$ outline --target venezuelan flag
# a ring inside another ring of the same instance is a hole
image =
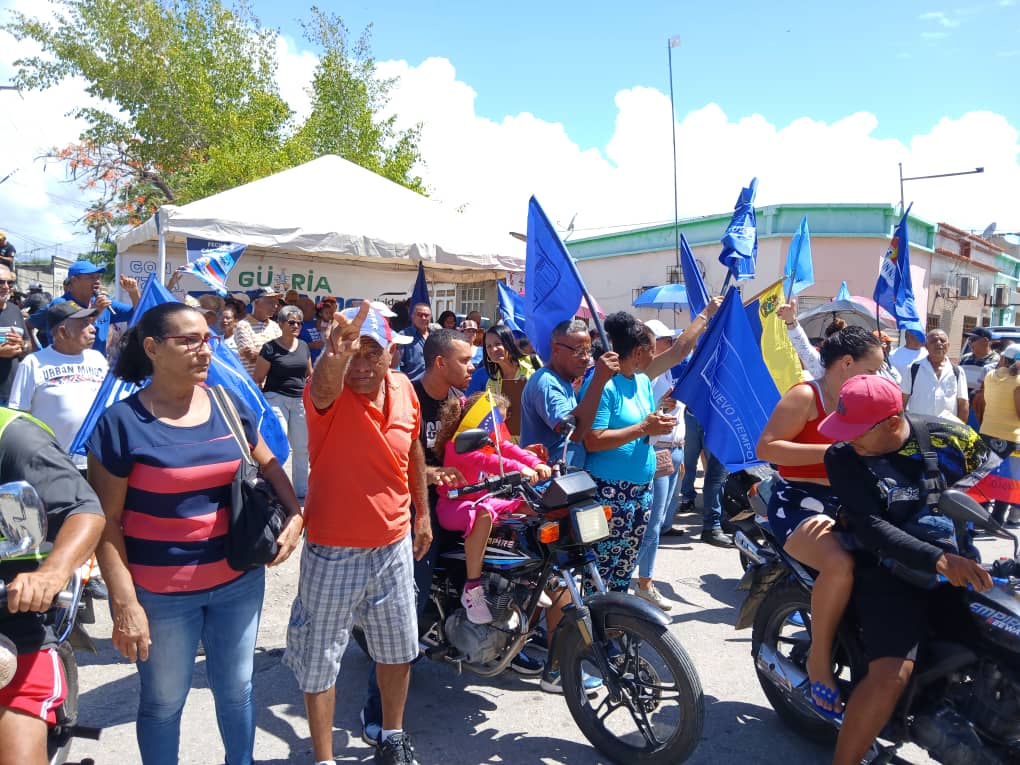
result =
[[[1009,457],[1003,458],[1000,466],[980,480],[967,493],[979,502],[998,500],[1020,506],[1020,451],[1014,451]]]
[[[453,438],[466,430],[478,428],[490,433],[496,441],[510,440],[511,436],[500,411],[495,405],[490,392],[486,391],[485,395],[479,398],[463,416]]]
[[[760,344],[761,352],[767,368],[781,396],[795,384],[803,381],[803,369],[797,354],[790,341],[784,323],[776,313],[777,308],[785,302],[784,289],[784,280],[780,279],[775,283],[749,301],[744,307],[751,319],[753,313],[756,320],[751,322],[753,329],[760,329]]]

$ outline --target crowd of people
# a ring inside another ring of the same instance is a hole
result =
[[[145,764],[178,761],[181,717],[200,643],[205,656],[227,763],[252,763],[254,743],[253,656],[265,585],[264,568],[237,572],[227,562],[226,539],[234,474],[246,448],[288,513],[273,566],[302,544],[298,593],[292,605],[284,658],[304,696],[315,762],[332,763],[335,689],[352,626],[361,626],[372,661],[361,718],[363,739],[376,746],[377,763],[414,763],[414,746],[402,726],[413,661],[419,654],[417,618],[430,592],[437,526],[464,538],[467,578],[461,599],[471,623],[493,620],[480,580],[484,550],[493,524],[518,508],[512,499],[451,498],[448,490],[498,470],[493,454],[456,454],[451,437],[476,402],[489,401],[513,427],[500,447],[505,466],[540,484],[560,457],[591,474],[601,501],[611,510],[610,537],[595,546],[598,572],[608,590],[634,594],[666,612],[674,607],[655,584],[655,562],[662,537],[683,535],[674,518],[697,510],[696,474],[703,468],[700,542],[726,548],[734,544],[722,527],[721,495],[727,469],[707,447],[704,428],[674,391],[684,365],[722,300],[715,297],[683,332],[618,311],[604,319],[605,339],[578,318],[563,321],[551,331],[549,358],[539,359],[525,336],[500,321],[483,329],[481,315],[442,312],[435,323],[428,303],[408,304],[405,329],[387,305],[367,302],[344,309],[331,297],[314,302],[294,291],[191,297],[134,315],[140,291],[132,278],[119,281],[130,303],[112,301],[102,289],[103,267],[83,260],[71,265],[64,294],[20,307],[12,302],[14,274],[0,263],[0,403],[43,422],[66,455],[108,371],[146,387],[105,411],[88,441],[87,455],[65,460],[77,477],[75,510],[57,502],[57,517],[79,513],[74,540],[60,545],[59,572],[95,549],[110,598],[114,646],[138,667],[140,686],[136,737]],[[970,351],[956,366],[947,357],[948,337],[937,329],[890,352],[888,335],[834,322],[817,346],[800,328],[793,304],[779,308],[806,377],[784,394],[761,435],[757,456],[778,466],[780,476],[769,505],[769,522],[789,554],[818,572],[812,599],[812,647],[807,662],[811,700],[822,713],[847,716],[836,759],[848,763],[878,733],[876,711],[893,707],[873,700],[912,667],[916,630],[867,643],[875,680],[844,700],[833,677],[831,644],[847,604],[880,591],[899,593],[858,612],[871,633],[907,597],[874,571],[859,571],[833,532],[836,507],[853,497],[860,520],[884,513],[861,470],[877,471],[873,457],[904,451],[912,433],[905,412],[941,423],[966,466],[986,465],[985,454],[1009,456],[1020,441],[1020,346],[1005,347],[987,328],[970,331]],[[259,433],[254,415],[239,396],[216,397],[205,384],[215,345],[221,341],[262,392],[290,442],[290,459],[281,466]],[[954,583],[985,583],[962,557],[905,543],[880,525],[859,520],[865,544],[900,544],[910,560],[943,572]],[[562,694],[556,667],[521,652],[510,665],[521,674],[541,675],[541,689]],[[549,641],[560,618],[560,591],[542,595]],[[1016,520],[1008,503],[996,502],[993,511],[1003,522]],[[982,437],[969,439],[963,422],[976,415]],[[894,458],[890,481],[911,474]],[[247,445],[231,437],[235,414]],[[595,690],[602,679],[585,676],[585,688]],[[568,414],[576,427],[561,430]]]

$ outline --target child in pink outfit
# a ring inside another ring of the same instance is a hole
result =
[[[470,621],[477,624],[492,622],[492,615],[485,601],[480,581],[483,560],[488,539],[495,521],[516,511],[527,508],[527,504],[520,498],[492,497],[479,502],[482,492],[450,499],[448,486],[440,485],[437,489],[439,496],[436,511],[440,525],[447,530],[461,531],[465,539],[465,557],[467,580],[461,600]],[[461,413],[469,411],[478,394],[469,399],[463,406],[452,400],[445,405],[443,416],[443,431],[437,440],[437,448],[443,448],[443,466],[457,468],[467,483],[475,483],[483,477],[500,474],[500,456],[493,447],[457,455],[451,436],[454,428],[459,421]],[[534,454],[521,448],[507,438],[498,444],[502,459],[503,472],[519,471],[525,479],[532,483],[549,478],[552,470]],[[505,398],[497,394],[494,398],[498,407],[504,411],[507,405]]]

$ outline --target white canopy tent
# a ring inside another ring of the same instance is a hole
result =
[[[248,249],[228,281],[230,288],[246,289],[283,283],[308,294],[338,294],[339,288],[361,297],[410,286],[419,261],[424,262],[429,281],[456,283],[490,282],[524,269],[524,246],[504,232],[487,231],[469,218],[338,156],[327,155],[300,166],[182,206],[165,205],[158,213],[167,248],[164,278],[186,262],[187,237],[246,244]],[[143,278],[157,271],[158,230],[155,217],[117,237],[117,272]]]

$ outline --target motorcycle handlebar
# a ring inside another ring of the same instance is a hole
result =
[[[491,493],[503,490],[516,488],[522,485],[522,476],[520,472],[514,471],[501,476],[493,476],[476,483],[459,487],[449,490],[447,497],[453,499],[458,499],[466,495],[481,492]]]
[[[62,608],[68,608],[74,603],[74,593],[69,591],[61,591],[56,596],[51,607]],[[0,606],[6,605],[7,601],[7,583],[0,579]]]

